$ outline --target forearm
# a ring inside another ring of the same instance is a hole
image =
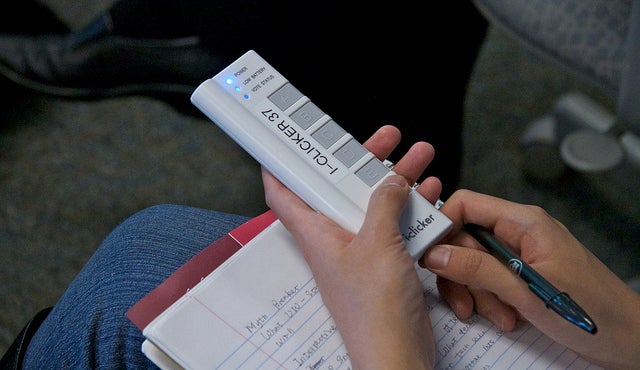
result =
[[[345,325],[343,337],[349,353],[352,364],[355,369],[433,369],[435,360],[435,348],[432,342],[432,330],[429,320],[423,316],[428,314],[424,311],[415,313],[415,318],[408,318],[406,314],[396,318],[391,314],[375,323],[357,329],[352,326],[353,321]]]

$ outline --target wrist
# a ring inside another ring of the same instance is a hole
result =
[[[379,326],[371,335],[357,335],[357,343],[351,342],[352,346],[347,348],[354,368],[379,369],[433,369],[435,362],[435,346],[430,322],[426,321],[423,325],[418,324],[413,320],[398,321],[394,324],[389,324],[393,320],[385,321],[388,325]]]

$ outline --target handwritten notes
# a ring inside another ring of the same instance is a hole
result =
[[[275,221],[270,227],[249,242],[238,252],[149,324],[143,331],[148,340],[183,367],[193,369],[350,369],[349,356],[335,324],[323,303],[311,274],[293,239],[279,222]],[[439,297],[436,287],[435,275],[426,270],[419,269],[427,305],[435,332],[438,369],[502,369],[511,368],[592,369],[596,368],[566,348],[554,342],[529,325],[523,324],[515,331],[507,333],[501,331],[479,316],[465,321],[459,320]]]

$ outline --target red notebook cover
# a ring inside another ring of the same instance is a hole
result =
[[[270,210],[241,225],[213,243],[195,256],[177,270],[156,288],[146,295],[127,311],[126,315],[141,331],[156,317],[218,267],[248,242],[276,220],[275,214]]]

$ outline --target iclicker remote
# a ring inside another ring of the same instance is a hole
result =
[[[351,232],[357,232],[362,225],[371,193],[380,182],[394,172],[371,153],[301,92],[281,74],[254,51],[250,50],[215,76],[203,82],[191,96],[192,103],[285,185],[312,207]],[[443,238],[451,228],[452,222],[416,191],[412,190],[406,207],[400,220],[400,229],[411,257],[415,260],[419,259],[427,248]]]

